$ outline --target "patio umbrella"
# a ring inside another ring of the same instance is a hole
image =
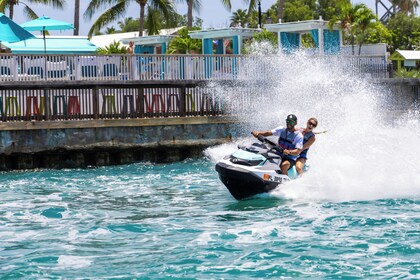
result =
[[[24,29],[16,23],[2,13],[0,13],[0,43],[1,41],[9,43],[17,42],[28,39],[33,38],[35,36]]]
[[[46,42],[45,35],[46,31],[51,30],[63,30],[74,29],[73,25],[69,23],[49,18],[50,17],[42,16],[37,19],[23,23],[21,25],[25,30],[30,31],[42,31],[44,43],[44,52],[46,55]]]

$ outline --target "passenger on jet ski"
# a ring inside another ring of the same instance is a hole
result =
[[[312,117],[308,120],[306,128],[301,128],[299,129],[304,137],[303,142],[303,147],[301,152],[299,156],[296,161],[296,170],[299,175],[303,174],[303,169],[306,163],[307,159],[307,153],[311,145],[315,142],[316,138],[315,139],[315,134],[312,130],[317,127],[318,122],[316,118]]]
[[[268,131],[258,132],[256,131],[252,132],[253,136],[258,137],[259,135],[266,136],[279,136],[278,145],[283,148],[282,161],[280,165],[281,172],[286,176],[288,170],[295,165],[297,159],[303,147],[303,136],[301,132],[295,127],[297,124],[297,118],[294,114],[289,114],[286,119],[286,127],[280,126]]]

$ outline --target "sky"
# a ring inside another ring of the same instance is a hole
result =
[[[193,16],[197,16],[203,19],[203,28],[220,28],[229,26],[231,13],[222,5],[220,0],[201,0],[202,5],[200,13],[198,15],[195,11]],[[52,18],[68,22],[73,24],[74,6],[74,0],[67,0],[67,5],[63,11],[57,10],[52,8],[48,8],[44,5],[40,5],[30,4],[30,7],[34,9],[39,16],[48,16]],[[79,35],[87,35],[90,27],[95,20],[87,21],[83,18],[83,14],[87,7],[90,0],[81,0],[81,6],[80,15],[81,13],[80,30]],[[139,8],[138,4],[133,3],[125,17],[139,18]],[[232,6],[232,11],[239,9],[247,9],[247,5],[245,0],[231,0]],[[22,8],[18,6],[15,12],[14,21],[20,24],[29,21],[22,15]],[[177,0],[177,12],[180,14],[186,14],[187,8],[185,1]],[[366,3],[375,13],[375,5],[373,0],[353,0],[353,4],[362,3]],[[261,0],[262,11],[266,10],[277,1],[275,0]],[[51,31],[50,35],[72,35],[72,31]],[[118,28],[116,21],[112,26]],[[100,10],[94,17],[94,18],[100,15]],[[383,9],[379,9],[380,16]]]

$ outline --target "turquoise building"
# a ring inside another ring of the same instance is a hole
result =
[[[321,19],[317,20],[312,20],[293,22],[270,24],[265,24],[264,27],[267,31],[278,33],[278,48],[284,52],[289,53],[298,50],[302,47],[302,35],[305,34],[310,33],[318,51],[319,55],[323,55],[338,54],[342,45],[342,34],[338,26],[333,26],[332,30],[329,27],[329,22]]]
[[[124,44],[128,45],[130,41],[133,42],[135,46],[134,51],[135,54],[164,54],[167,52],[168,46],[171,40],[177,36],[171,35],[149,35],[151,36],[146,36],[126,38],[119,40]]]
[[[216,29],[212,29],[193,31],[189,31],[189,36],[194,39],[202,39],[202,54],[214,54],[213,46],[214,41],[216,46],[215,54],[226,54],[226,47],[225,40],[232,40],[232,48],[233,54],[241,54],[241,50],[244,39],[252,37],[256,33],[261,32],[261,29],[255,29],[235,27],[231,27],[229,28]]]

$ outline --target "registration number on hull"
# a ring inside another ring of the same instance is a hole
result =
[[[283,177],[273,176],[272,176],[268,174],[263,174],[263,178],[264,180],[278,183],[282,183],[284,179]]]

